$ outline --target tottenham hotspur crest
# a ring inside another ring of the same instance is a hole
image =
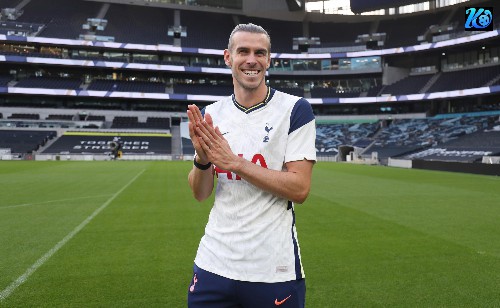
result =
[[[263,140],[264,143],[267,143],[269,140],[269,135],[270,131],[274,128],[268,123],[267,122],[265,127],[266,128],[264,128],[267,134],[266,135]]]

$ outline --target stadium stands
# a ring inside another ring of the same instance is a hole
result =
[[[399,19],[390,19],[381,21],[376,32],[381,33],[386,33],[385,48],[415,45],[419,44],[418,40],[418,36],[422,35],[427,31],[429,26],[433,25],[440,24],[446,13],[437,13],[430,13],[425,15],[425,23],[422,23],[422,15],[409,16],[403,21]]]
[[[17,113],[13,113],[7,118],[10,119],[24,119],[35,120],[39,120],[40,118],[39,114],[35,113],[36,114],[31,114]]]
[[[231,77],[222,58],[222,51],[227,45],[227,36],[236,23],[252,22],[264,26],[272,36],[272,51],[277,53],[267,80],[270,86],[288,93],[310,98],[316,114],[336,116],[334,124],[318,124],[317,150],[321,154],[335,153],[340,145],[367,148],[366,154],[376,151],[380,157],[393,157],[446,145],[451,149],[463,146],[452,142],[464,141],[480,149],[469,136],[480,136],[491,125],[492,117],[457,116],[453,118],[401,119],[378,122],[376,116],[407,112],[435,113],[483,110],[499,110],[499,95],[494,91],[500,83],[500,72],[498,36],[457,44],[416,52],[410,48],[370,57],[347,53],[348,49],[327,52],[318,59],[313,53],[299,55],[299,51],[292,48],[293,37],[320,37],[321,47],[370,49],[419,45],[418,36],[426,34],[425,40],[444,39],[429,34],[430,26],[448,24],[455,27],[442,35],[468,35],[459,27],[463,20],[463,8],[434,10],[429,12],[384,18],[344,19],[340,22],[308,15],[303,21],[264,18],[231,13],[215,13],[211,11],[176,8],[174,3],[167,8],[80,0],[52,0],[11,1],[4,0],[2,7],[23,4],[24,13],[14,22],[0,23],[0,31],[17,27],[41,38],[72,39],[61,45],[52,39],[47,43],[34,43],[24,37],[4,39],[0,48],[2,71],[0,77],[0,106],[20,108],[14,111],[3,112],[2,122],[19,119],[26,121],[10,124],[31,129],[33,121],[41,129],[51,121],[76,122],[80,111],[93,113],[78,120],[102,122],[88,124],[94,129],[109,128],[126,131],[170,130],[176,120],[164,111],[176,112],[175,117],[182,117],[189,102],[204,106],[212,100],[193,101],[189,96],[226,96],[233,92]],[[400,100],[393,96],[469,89],[487,86],[480,96],[470,95],[457,99],[446,94],[441,98],[425,101]],[[367,48],[366,42],[355,42],[361,34],[387,33],[384,45]],[[187,37],[180,38],[181,49],[172,49],[175,40],[166,33],[175,23],[187,27]],[[338,124],[338,115],[372,115],[369,123]],[[83,30],[88,18],[102,18],[108,21],[104,30]],[[76,112],[57,112],[41,116],[28,109],[33,107],[70,108]],[[376,71],[356,71],[350,65],[361,59],[367,63],[376,63]],[[77,40],[81,34],[93,34],[121,43],[110,46],[96,39]],[[413,68],[432,66],[439,74],[407,75]],[[182,153],[192,154],[194,150],[189,140],[181,138]],[[54,153],[71,152],[74,143],[64,141]],[[387,66],[406,72],[394,78]],[[119,115],[102,112],[119,109]],[[58,129],[67,129],[68,124],[57,125]],[[206,51],[213,48],[220,53]],[[382,123],[389,123],[386,127],[380,128]],[[472,49],[477,55],[471,57]],[[130,48],[129,43],[138,44]]]
[[[500,75],[500,64],[495,66],[490,66],[456,71],[444,72],[430,88],[427,92],[438,92],[459,89],[465,89],[486,86],[487,83]]]
[[[46,120],[60,120],[69,121],[73,120],[74,116],[75,115],[58,114],[51,114],[47,116]]]
[[[111,4],[104,18],[109,21],[106,27],[99,35],[114,37],[115,42],[124,42],[156,45],[157,44],[173,44],[173,38],[167,36],[168,27],[174,25],[174,15],[173,11],[165,8],[160,9],[152,7],[138,6],[134,6],[122,4]]]
[[[310,91],[312,99],[313,98],[334,97],[359,97],[361,93],[361,92],[354,90],[348,89],[339,91],[338,92],[336,88],[334,88],[313,87]],[[287,90],[284,91],[287,92]]]
[[[2,6],[5,8],[13,8],[17,5],[19,1],[17,0],[3,0],[2,2]]]
[[[0,76],[0,87],[4,87],[8,85],[8,84],[12,79],[12,77],[10,76]]]
[[[371,155],[372,152],[377,152],[380,159],[405,155],[415,151],[420,150],[444,143],[478,131],[483,131],[493,126],[498,116],[470,116],[459,116],[450,118],[410,119],[403,119],[395,120],[388,126],[384,128],[375,136],[373,145],[363,152],[364,155]]]
[[[139,126],[138,117],[128,116],[116,116],[118,117],[114,117],[111,128],[127,128],[125,129],[134,128],[138,128]]]
[[[89,115],[86,117],[86,121],[105,121],[105,116],[101,115]]]
[[[150,128],[153,129],[170,129],[171,127],[170,122],[170,118],[156,117],[148,117],[145,123],[144,127]]]
[[[44,131],[18,130],[0,130],[0,148],[4,148],[11,149],[11,153],[16,154],[27,154],[37,150],[42,146],[50,139],[54,138],[56,135],[56,131],[50,131],[42,130]]]
[[[11,21],[4,21],[0,22],[0,34],[11,35],[14,33],[19,34],[25,35],[27,36],[36,34],[41,30],[43,29],[44,25],[42,24],[30,23],[26,23]]]
[[[171,126],[170,118],[157,117],[148,117],[145,122],[139,122],[138,117],[130,116],[117,116],[113,118],[111,128],[122,129],[156,129],[169,130]]]
[[[61,89],[72,89],[76,90],[80,88],[81,82],[79,79],[70,78],[50,77],[27,77],[29,78],[19,80],[15,86],[25,88],[38,88]]]
[[[500,156],[500,131],[482,131],[470,134],[421,151],[405,156],[404,159],[420,159],[427,160],[450,161],[466,162],[468,163],[481,162],[484,156]]]
[[[420,91],[427,83],[431,79],[433,75],[426,74],[428,75],[423,75],[409,76],[398,81],[392,84],[385,87],[381,92],[381,94],[400,95],[415,93],[420,93]]]
[[[180,23],[187,28],[187,38],[181,38],[181,46],[197,48],[201,47],[221,50],[227,47],[228,43],[228,34],[220,30],[225,29],[233,29],[235,24],[231,15],[227,14],[222,14],[191,11],[182,11],[180,15]]]
[[[206,84],[175,84],[173,88],[175,93],[184,94],[202,94],[220,96],[227,96],[232,94],[233,90],[233,85],[217,85],[217,86]]]
[[[276,52],[297,53],[299,51],[293,49],[293,37],[303,37],[302,27],[302,23],[298,22],[277,20],[266,19],[262,18],[248,17],[241,17],[240,20],[241,23],[246,23],[251,22],[260,25],[266,29],[272,38],[271,47],[272,51]]]
[[[335,23],[331,22],[323,23],[311,22],[309,25],[310,37],[319,37],[321,42],[320,47],[337,47],[354,46],[359,44],[355,43],[358,35],[370,33],[371,22],[347,23]],[[366,47],[366,43],[362,43],[363,46]]]
[[[338,151],[338,146],[345,145],[364,148],[368,146],[372,141],[371,139],[377,131],[379,124],[378,122],[366,123],[345,123],[323,124],[317,124],[316,148],[319,155],[325,154],[328,155],[335,155]]]
[[[18,19],[18,21],[46,24],[44,30],[38,35],[48,37],[71,39],[76,39],[83,33],[82,26],[88,18],[94,18],[98,13],[102,3],[90,1],[73,0],[69,6],[67,0],[53,0],[49,1],[39,0],[31,0],[27,5],[23,7],[23,13]]]
[[[132,81],[113,80],[95,79],[90,84],[86,90],[105,91],[132,92],[153,93],[165,93],[165,89],[166,85],[162,83],[158,82]]]

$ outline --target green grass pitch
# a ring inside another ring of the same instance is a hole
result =
[[[191,162],[64,162],[2,161],[0,165],[0,307],[185,307],[188,287],[192,274],[193,260],[208,217],[212,199],[199,204],[192,198],[187,182],[187,174],[191,167]],[[296,206],[297,226],[307,283],[307,307],[500,307],[500,181],[498,177],[334,163],[316,163],[311,192],[305,204]]]

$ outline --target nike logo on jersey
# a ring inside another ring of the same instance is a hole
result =
[[[225,135],[229,133],[230,132],[226,132],[222,133],[222,135]]]
[[[276,298],[274,303],[275,303],[276,306],[278,306],[282,304],[288,300],[291,296],[290,294],[289,296],[280,301],[279,302],[277,298]]]

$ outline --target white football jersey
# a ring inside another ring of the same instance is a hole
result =
[[[195,261],[196,265],[205,270],[230,279],[254,282],[280,282],[305,278],[295,224],[295,216],[292,202],[264,191],[242,179],[238,175],[216,167],[217,181],[214,204],[203,236],[200,243]],[[311,106],[305,99],[268,88],[268,94],[265,101],[248,109],[237,103],[233,95],[206,107],[202,112],[211,114],[214,123],[228,141],[233,152],[265,168],[276,170],[283,170],[286,162],[304,160],[316,161],[315,139],[316,135],[315,121]]]

